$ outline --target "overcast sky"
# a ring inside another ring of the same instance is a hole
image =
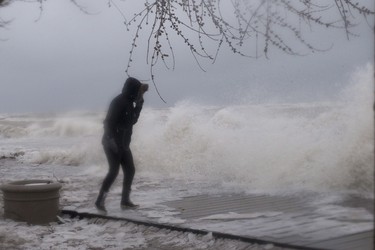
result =
[[[5,8],[0,9],[0,15],[4,20],[13,20],[6,29],[0,29],[0,47],[0,113],[64,111],[80,109],[99,110],[106,110],[110,100],[119,93],[126,78],[125,72],[133,33],[126,31],[123,18],[114,7],[108,8],[108,1],[92,0],[82,1],[94,15],[86,15],[68,1],[47,1],[41,14],[38,4],[16,2]],[[330,100],[347,82],[348,77],[356,68],[374,60],[374,41],[371,29],[362,19],[362,24],[358,29],[359,37],[347,40],[344,32],[334,31],[324,32],[314,31],[310,35],[319,46],[328,47],[334,45],[332,49],[324,53],[312,53],[304,57],[282,55],[271,51],[270,59],[261,58],[256,60],[233,55],[224,48],[215,64],[203,63],[207,72],[201,71],[191,55],[179,41],[173,41],[177,59],[176,69],[172,71],[159,67],[155,73],[158,86],[163,97],[168,103],[164,104],[158,97],[153,86],[146,95],[145,105],[155,107],[169,107],[180,101],[187,99],[210,105],[227,105],[231,103],[255,103],[267,100],[291,102],[299,101]],[[136,61],[130,72],[133,76],[146,81],[150,79],[149,68],[142,53],[146,48],[138,46],[139,53],[135,57]],[[124,13],[130,17],[132,12],[143,1],[127,0],[120,5]],[[368,7],[372,4],[373,0],[368,0]]]

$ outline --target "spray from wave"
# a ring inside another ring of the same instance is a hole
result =
[[[100,154],[101,146],[98,138],[102,131],[102,120],[103,114],[93,114],[72,112],[58,115],[16,115],[4,117],[0,120],[0,137],[3,143],[0,144],[0,157],[7,158],[13,158],[14,155],[22,155],[22,160],[29,163],[38,164],[71,165],[76,166],[86,164],[92,164],[100,162],[104,162],[105,157]]]
[[[358,70],[345,90],[340,94],[337,103],[321,103],[270,105],[247,105],[218,108],[208,108],[184,102],[164,112],[162,116],[153,110],[146,111],[137,127],[133,144],[137,156],[139,168],[152,171],[159,171],[165,174],[178,174],[192,178],[216,179],[225,182],[241,183],[251,190],[301,190],[338,191],[354,190],[359,192],[372,193],[373,187],[373,109],[373,67],[369,65],[364,69]]]
[[[204,180],[239,184],[247,190],[256,191],[282,191],[291,192],[306,191],[341,192],[354,191],[365,195],[372,194],[374,165],[373,156],[374,141],[373,86],[373,66],[369,65],[354,73],[350,82],[334,102],[319,103],[236,105],[224,107],[208,107],[187,102],[183,102],[170,109],[155,109],[145,108],[134,130],[132,148],[138,173],[159,173],[166,175],[183,177],[188,180],[199,178]],[[106,161],[100,143],[104,114],[93,114],[72,113],[62,115],[43,117],[33,115],[21,116],[0,116],[0,156],[22,152],[22,161],[41,164],[102,166],[106,170]]]

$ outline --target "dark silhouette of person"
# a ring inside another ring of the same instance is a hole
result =
[[[109,171],[104,179],[98,196],[95,205],[97,209],[106,212],[105,203],[105,199],[111,186],[115,180],[119,172],[120,165],[121,165],[124,175],[121,204],[121,208],[132,208],[138,206],[131,202],[130,197],[131,187],[135,171],[132,153],[129,146],[130,145],[133,126],[138,120],[144,102],[143,95],[148,89],[148,84],[143,84],[135,78],[129,77],[126,81],[122,90],[122,93],[113,99],[109,107],[104,123],[104,134],[102,140],[103,147],[108,161]]]

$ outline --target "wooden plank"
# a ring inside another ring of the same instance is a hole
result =
[[[370,230],[365,232],[342,236],[327,240],[317,243],[309,244],[308,246],[320,248],[318,247],[322,247],[336,249],[338,246],[343,247],[352,243],[355,245],[361,245],[361,244],[365,247],[371,246],[372,243],[373,245],[374,237],[374,230]],[[352,248],[355,249],[362,249],[360,248]]]
[[[355,249],[366,250],[373,250],[374,245],[373,244],[373,239],[361,239],[363,240],[359,240],[348,242],[337,244],[331,247],[332,249],[337,250],[351,250]]]
[[[211,207],[217,205],[215,204],[228,203],[238,201],[240,201],[236,203],[248,203],[257,205],[260,204],[264,205],[269,204],[274,204],[295,202],[301,202],[301,200],[289,197],[282,198],[278,197],[267,196],[245,197],[241,195],[237,195],[233,196],[211,197],[208,196],[206,197],[198,197],[196,200],[194,197],[190,197],[187,199],[169,202],[165,202],[165,204],[168,204],[174,207],[177,206],[184,206],[189,207],[193,203],[195,207],[198,203],[200,206]]]
[[[191,208],[175,207],[178,211],[182,213],[182,215],[186,215],[190,213],[195,213],[199,211],[208,211],[213,213],[211,214],[215,214],[223,212],[234,212],[241,213],[239,212],[245,213],[262,212],[269,211],[267,212],[273,211],[284,212],[284,210],[289,211],[297,211],[297,209],[300,211],[304,211],[304,209],[303,208],[296,208],[296,210],[294,210],[288,205],[276,207],[268,208],[270,207],[263,207],[263,209],[255,209],[244,205],[230,204],[223,204],[225,205],[208,208],[203,208],[198,206],[196,207]]]
[[[194,197],[190,197],[186,200],[174,202],[175,201],[162,203],[165,205],[176,208],[180,212],[182,218],[197,218],[215,214],[231,212],[242,213],[247,213],[263,211],[303,211],[305,209],[305,202],[291,198],[286,197],[284,198],[268,196],[258,196],[254,199],[251,197],[242,197],[239,195],[222,197],[219,200],[215,197],[198,197],[198,199],[194,199]]]
[[[214,231],[207,231],[203,229],[196,229],[189,227],[185,227],[177,225],[166,224],[162,223],[154,222],[150,220],[138,219],[130,218],[126,216],[119,217],[106,215],[93,213],[80,213],[75,211],[67,210],[62,210],[61,212],[72,217],[77,217],[80,219],[85,218],[89,219],[98,218],[121,221],[125,221],[133,223],[140,225],[156,227],[156,228],[163,229],[171,230],[179,232],[185,232],[203,235],[207,235],[207,233],[211,233],[213,238],[220,238],[224,239],[237,240],[250,243],[257,244],[263,244],[261,245],[269,244],[276,245],[274,246],[289,249],[291,249],[318,250],[312,247],[296,246],[284,243],[278,242],[273,242],[268,240],[262,239],[256,237],[237,235],[220,232]]]
[[[234,195],[224,195],[220,197],[205,196],[193,197],[175,202],[174,201],[163,203],[166,205],[174,208],[181,213],[179,217],[184,219],[191,220],[217,214],[227,214],[231,212],[240,214],[275,211],[289,214],[289,220],[294,221],[293,227],[279,223],[285,218],[285,214],[264,219],[260,225],[250,224],[246,229],[249,233],[254,232],[255,235],[263,235],[262,238],[267,239],[274,239],[280,242],[321,248],[328,248],[335,245],[349,245],[355,247],[367,247],[370,245],[362,239],[356,239],[349,235],[342,235],[341,238],[334,241],[326,241],[318,243],[313,243],[314,239],[311,235],[324,235],[326,231],[327,237],[334,232],[340,230],[341,227],[347,225],[347,222],[340,222],[335,220],[335,216],[325,216],[315,211],[319,206],[308,203],[308,199],[303,198],[262,195],[255,196],[249,195],[238,194]],[[364,206],[369,207],[369,200],[361,199],[356,199],[356,207]],[[321,218],[329,219],[334,222],[332,225],[322,224],[315,220]],[[265,227],[264,224],[272,225],[274,223],[278,224],[273,227],[271,226]],[[346,239],[345,243],[342,243],[342,238]],[[364,240],[370,242],[372,238]]]

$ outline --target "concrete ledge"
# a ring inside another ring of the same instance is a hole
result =
[[[166,229],[181,232],[187,232],[197,234],[205,235],[211,233],[214,238],[219,238],[226,239],[237,240],[249,243],[258,244],[272,244],[275,246],[287,248],[292,249],[319,250],[323,250],[325,248],[318,248],[302,246],[288,244],[279,242],[269,241],[261,239],[250,237],[235,235],[224,233],[218,232],[214,232],[203,230],[196,229],[174,225],[152,222],[153,221],[139,220],[130,218],[122,217],[110,216],[102,214],[96,214],[84,212],[79,212],[71,210],[63,210],[60,212],[64,215],[68,215],[72,218],[78,217],[80,219],[87,219],[98,218],[111,220],[124,221],[130,222],[139,225],[154,227],[161,229]]]

